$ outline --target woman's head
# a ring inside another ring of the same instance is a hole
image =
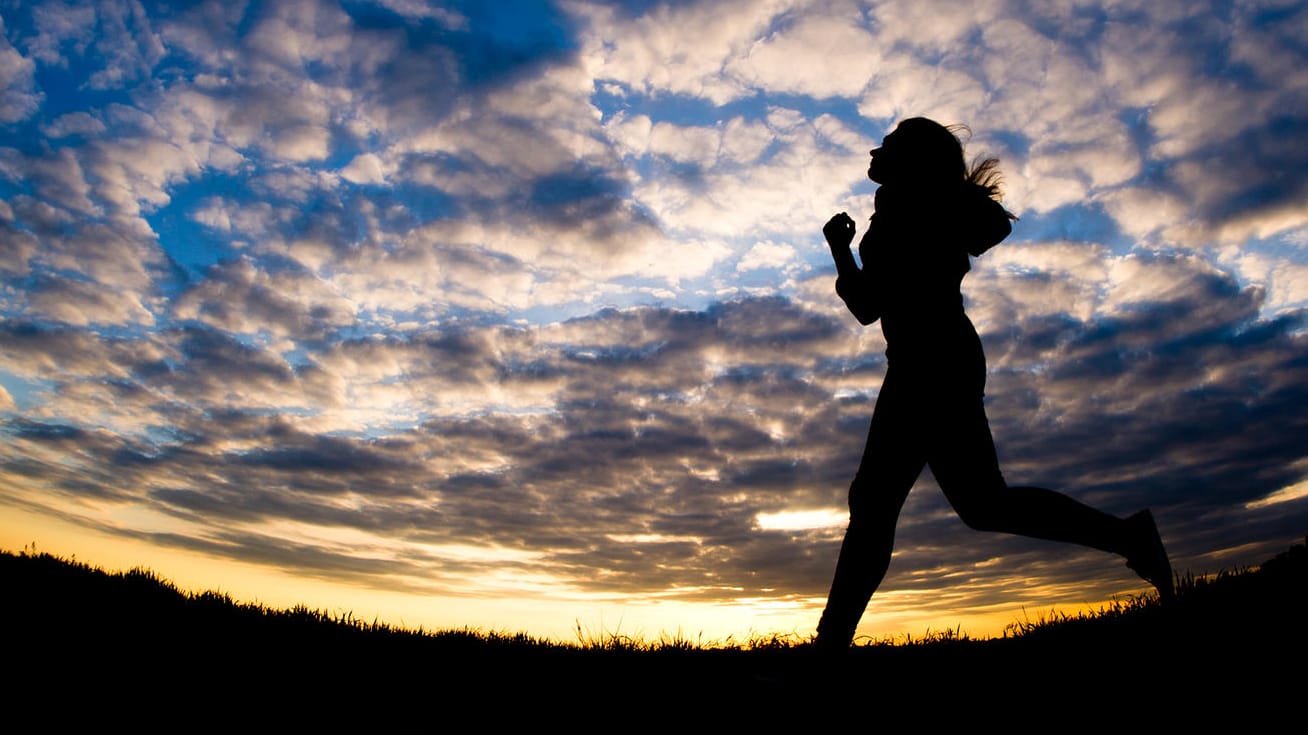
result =
[[[950,129],[926,118],[917,117],[901,121],[896,129],[885,137],[880,148],[871,151],[872,158],[868,171],[869,178],[879,183],[937,184],[960,182],[969,177],[961,142]]]

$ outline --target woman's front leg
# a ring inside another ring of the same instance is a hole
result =
[[[911,425],[911,407],[905,404],[888,376],[879,395],[863,456],[849,494],[850,520],[842,545],[827,603],[818,627],[817,644],[823,648],[844,649],[851,643],[858,623],[871,597],[885,577],[893,552],[895,533],[900,511],[925,462]]]

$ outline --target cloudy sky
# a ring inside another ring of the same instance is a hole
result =
[[[577,626],[634,633],[812,632],[831,576],[851,480],[884,369],[880,327],[861,328],[838,300],[820,227],[834,211],[871,215],[866,153],[900,118],[921,115],[970,125],[969,153],[1000,157],[1015,235],[974,262],[964,293],[989,355],[988,410],[1008,480],[1050,486],[1119,515],[1152,506],[1178,568],[1203,572],[1258,562],[1308,533],[1308,6],[1296,0],[1110,2],[754,0],[458,2],[411,0],[164,3],[0,0],[0,547],[38,547],[104,565],[146,565],[190,585],[434,626],[501,628],[564,637]],[[904,510],[893,567],[861,630],[878,635],[954,626],[989,634],[1036,608],[1080,605],[1145,590],[1120,561],[1097,552],[968,530],[953,514],[926,472]]]

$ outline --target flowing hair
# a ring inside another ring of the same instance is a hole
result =
[[[965,170],[964,180],[970,184],[984,190],[988,196],[998,202],[1002,202],[1002,195],[1003,176],[999,169],[999,159],[995,157],[977,156]],[[945,127],[959,142],[959,153],[962,157],[962,143],[958,133],[965,133],[970,139],[972,132],[966,124],[958,123]],[[1012,220],[1016,221],[1018,217],[1013,213],[1005,208],[1005,214]]]
[[[896,134],[902,131],[911,142],[914,152],[914,167],[922,176],[939,181],[962,181],[983,190],[988,197],[1001,202],[1003,178],[998,168],[1000,159],[993,157],[977,157],[970,166],[966,162],[963,145],[960,133],[971,136],[971,129],[963,123],[944,126],[930,119],[918,117],[904,120],[897,126]],[[1005,213],[1012,221],[1019,218],[1005,208]]]

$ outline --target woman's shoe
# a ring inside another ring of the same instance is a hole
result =
[[[1142,578],[1151,583],[1158,591],[1161,600],[1166,603],[1172,601],[1175,595],[1172,569],[1155,522],[1150,511],[1146,509],[1135,514],[1126,519],[1134,551],[1127,558],[1126,565]]]

